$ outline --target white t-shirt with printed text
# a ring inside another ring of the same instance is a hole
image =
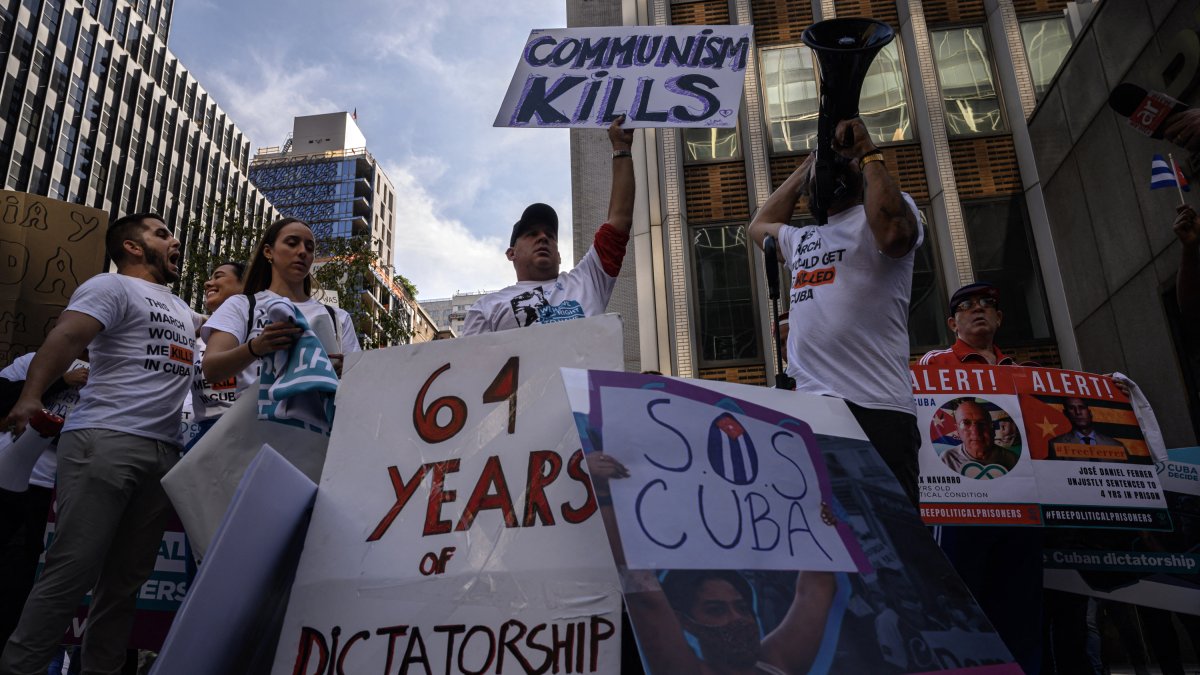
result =
[[[616,277],[609,276],[604,270],[596,249],[592,245],[578,264],[571,270],[560,274],[556,279],[545,281],[522,281],[479,299],[467,312],[462,331],[464,336],[505,330],[600,315],[604,313],[616,282]]]
[[[246,329],[249,310],[249,300],[244,294],[234,295],[225,300],[202,327],[200,333],[202,341],[209,341],[213,331],[225,332],[236,338],[242,344],[258,336],[269,322],[265,313],[268,302],[280,296],[268,289],[255,294],[254,322],[248,335]],[[344,309],[333,307],[334,312],[338,320],[338,330],[343,354],[361,351],[351,316]],[[305,302],[293,302],[310,324],[329,315],[325,305],[311,298]],[[237,376],[236,391],[234,398],[259,378],[260,362],[256,359]]]
[[[884,409],[915,414],[908,364],[909,342],[907,325],[915,251],[925,239],[918,208],[908,194],[901,193],[918,223],[918,238],[910,251],[902,258],[892,258],[879,251],[861,204],[829,217],[827,225],[783,226],[778,238],[791,272],[787,374],[796,379],[797,391],[842,398],[867,408]]]
[[[40,455],[29,480],[29,484],[52,489],[55,484],[57,460],[56,454],[57,446],[56,441]],[[64,418],[70,414],[79,398],[79,388],[69,387],[59,392],[54,398],[45,403],[45,409]],[[32,352],[16,358],[11,364],[0,371],[0,378],[15,382],[27,379],[28,368],[35,354]],[[0,433],[0,454],[13,442],[13,436],[8,433]],[[87,368],[89,363],[77,359],[67,368],[67,372],[80,368]]]
[[[92,316],[104,326],[89,345],[90,372],[87,384],[81,389],[79,401],[65,425],[63,431],[97,428],[122,432],[171,443],[178,443],[180,411],[191,382],[195,348],[196,314],[165,286],[118,273],[102,273],[91,278],[77,288],[66,309]]]

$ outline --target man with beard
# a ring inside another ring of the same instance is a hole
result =
[[[0,424],[0,428],[21,433],[30,417],[42,408],[41,395],[64,372],[76,354],[88,347],[91,361],[88,383],[62,431],[58,447],[57,514],[55,536],[47,552],[43,572],[30,594],[19,623],[0,656],[0,673],[7,675],[43,674],[87,591],[94,590],[83,640],[83,661],[87,673],[116,673],[121,670],[132,625],[137,592],[153,570],[170,507],[159,480],[179,460],[179,422],[182,403],[191,381],[197,317],[166,285],[179,279],[180,244],[159,215],[144,213],[125,216],[112,223],[106,235],[106,250],[118,272],[99,274],[79,286],[30,365],[20,398]]]
[[[527,207],[513,227],[506,255],[516,271],[517,283],[479,299],[467,312],[462,331],[464,336],[512,329],[594,316],[604,313],[620,272],[632,224],[635,193],[634,163],[632,155],[633,131],[620,128],[625,116],[617,118],[607,130],[612,149],[612,185],[607,222],[597,230],[592,246],[572,270],[560,274],[561,257],[558,248],[558,217],[553,208],[538,202]]]
[[[821,572],[802,572],[797,576],[795,595],[788,613],[772,632],[763,637],[756,616],[753,589],[739,572],[728,570],[671,570],[661,584],[662,594],[634,593],[629,599],[633,621],[656,631],[655,639],[643,646],[653,674],[686,672],[707,675],[779,675],[808,672],[819,650],[835,587],[833,574]],[[651,621],[642,605],[655,600],[663,596],[670,607],[658,612],[660,620]],[[702,660],[698,660],[684,639],[683,630],[693,636],[700,646]]]

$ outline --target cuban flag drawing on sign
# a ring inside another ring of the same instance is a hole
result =
[[[724,413],[716,418],[710,426],[708,437],[708,456],[710,464],[714,471],[725,480],[736,485],[746,485],[752,483],[757,476],[758,464],[757,455],[752,441],[745,429],[730,413]]]

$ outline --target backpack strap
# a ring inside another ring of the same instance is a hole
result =
[[[333,323],[335,330],[335,337],[338,343],[339,350],[341,349],[342,339],[340,323],[339,319],[333,307],[327,304],[323,304]]]
[[[251,332],[254,324],[254,312],[256,305],[256,294],[245,293],[248,300],[248,314],[246,326],[246,334],[247,342],[249,341]]]

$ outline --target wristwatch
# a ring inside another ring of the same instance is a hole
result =
[[[632,158],[632,153],[628,150],[617,150],[612,152],[612,158],[615,159],[623,157],[628,157]]]
[[[860,172],[864,170],[866,165],[872,162],[884,162],[885,158],[881,152],[875,151],[864,156],[858,160]]]

